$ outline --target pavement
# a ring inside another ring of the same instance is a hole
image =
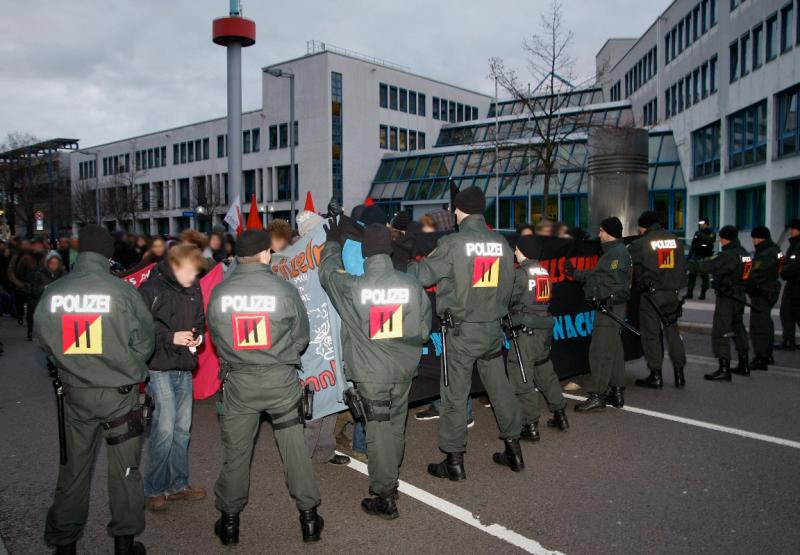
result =
[[[686,390],[673,388],[669,362],[665,363],[666,387],[659,391],[636,389],[632,380],[646,373],[641,360],[627,364],[626,410],[611,409],[595,414],[577,414],[571,409],[585,390],[572,391],[568,405],[571,430],[565,434],[543,427],[541,443],[523,445],[527,469],[518,475],[491,463],[491,453],[501,447],[491,410],[475,402],[476,424],[469,432],[466,481],[455,483],[427,476],[425,465],[442,457],[436,448],[436,421],[419,422],[409,417],[406,456],[401,472],[400,519],[389,522],[362,514],[358,503],[368,492],[364,465],[354,460],[350,466],[317,465],[326,524],[321,544],[302,544],[295,508],[285,488],[278,454],[267,423],[262,428],[253,459],[250,503],[242,515],[241,543],[238,548],[222,549],[211,531],[216,516],[212,496],[200,502],[173,502],[163,514],[147,514],[147,528],[140,538],[151,553],[485,553],[654,553],[703,554],[798,553],[800,544],[800,474],[800,411],[796,410],[800,384],[800,353],[776,352],[776,366],[747,378],[735,376],[732,383],[710,383],[701,376],[714,368],[707,335],[685,334],[689,360]],[[0,359],[0,535],[11,555],[50,553],[42,540],[45,513],[51,501],[58,468],[58,454],[53,391],[41,355],[11,318],[0,318],[0,338],[7,349]],[[190,451],[191,483],[211,492],[221,464],[219,429],[212,401],[196,402]],[[108,553],[112,545],[104,527],[108,521],[105,450],[102,446],[94,472],[89,519],[78,552]]]

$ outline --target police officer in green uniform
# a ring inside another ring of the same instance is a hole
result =
[[[620,325],[602,311],[612,311],[621,320],[625,319],[626,302],[630,299],[631,257],[622,240],[623,226],[618,218],[611,217],[602,220],[598,236],[602,244],[603,253],[593,269],[576,271],[571,264],[567,264],[567,274],[572,276],[574,280],[584,283],[583,287],[585,298],[592,304],[598,306],[595,315],[589,353],[591,379],[588,399],[574,407],[576,411],[581,412],[603,409],[607,402],[618,408],[624,406],[623,390],[625,385],[624,356]]]
[[[494,454],[493,460],[518,472],[525,468],[519,441],[521,422],[520,409],[504,369],[501,318],[507,314],[514,282],[513,252],[505,239],[497,233],[489,231],[484,218],[485,196],[479,188],[472,186],[460,191],[455,198],[456,218],[460,231],[440,238],[436,247],[426,259],[408,264],[408,272],[417,277],[424,286],[437,285],[437,313],[453,326],[448,327],[446,341],[449,381],[445,387],[444,374],[440,382],[441,412],[438,430],[439,449],[447,455],[445,461],[428,465],[428,472],[437,477],[456,481],[465,479],[464,458],[467,440],[466,404],[471,385],[472,370],[475,364],[493,407],[505,448],[504,452]]]
[[[658,216],[655,212],[645,211],[638,220],[640,238],[632,242],[628,248],[634,268],[635,281],[641,293],[639,316],[642,347],[649,371],[649,377],[635,380],[637,386],[659,389],[663,387],[662,371],[663,353],[662,332],[666,339],[668,351],[674,372],[675,386],[681,388],[685,386],[684,368],[686,364],[685,347],[677,325],[681,306],[679,291],[684,287],[686,279],[686,264],[682,242],[673,234],[661,228]]]
[[[770,313],[780,296],[779,274],[783,259],[783,254],[778,246],[772,241],[770,230],[764,226],[757,226],[751,230],[751,236],[755,251],[753,261],[753,265],[747,281],[746,292],[753,307],[750,312],[750,334],[754,353],[754,357],[751,363],[751,369],[766,371],[771,357],[774,339],[774,324]]]
[[[296,287],[270,272],[268,265],[271,258],[269,234],[262,230],[248,230],[238,237],[236,247],[238,264],[231,275],[213,289],[207,308],[209,328],[221,362],[221,377],[223,381],[223,407],[220,419],[224,462],[215,486],[216,508],[222,513],[215,525],[215,532],[224,545],[237,544],[239,539],[239,515],[248,502],[251,458],[262,412],[269,414],[289,491],[300,513],[300,524],[304,541],[319,541],[324,523],[317,511],[320,501],[320,494],[311,459],[303,437],[302,393],[298,373],[301,354],[309,344],[309,324],[306,311]]]
[[[714,245],[716,241],[716,235],[710,227],[709,221],[705,218],[700,218],[698,225],[698,229],[693,237],[688,255],[689,260],[705,260],[712,257],[714,253]],[[697,273],[690,272],[688,276],[687,291],[684,299],[692,299],[696,281]],[[701,292],[698,299],[705,300],[710,280],[706,273],[701,276]]]
[[[541,438],[538,428],[539,414],[539,391],[543,395],[553,416],[546,425],[565,431],[570,427],[565,413],[566,401],[561,390],[550,356],[553,333],[553,318],[549,310],[552,288],[548,270],[540,265],[541,240],[538,236],[520,236],[516,244],[515,255],[520,267],[516,268],[510,311],[514,327],[518,329],[517,341],[528,381],[523,381],[518,359],[515,352],[508,353],[508,375],[520,405],[522,420],[522,428],[520,439],[535,442]]]
[[[796,340],[795,335],[797,326],[800,325],[800,219],[795,219],[790,222],[788,227],[789,243],[784,259],[783,269],[781,275],[785,282],[781,300],[780,315],[783,332],[783,340],[774,348],[788,350],[796,350]]]
[[[712,328],[712,349],[714,357],[719,360],[718,371],[704,375],[705,379],[715,381],[731,381],[731,372],[749,375],[748,346],[748,337],[743,321],[745,293],[745,284],[752,262],[748,252],[739,244],[738,229],[734,226],[728,225],[719,230],[721,251],[711,259],[703,260],[689,260],[688,271],[712,276],[712,284],[716,297]],[[734,338],[739,358],[739,366],[733,370],[730,365],[731,357],[730,338]]]
[[[143,484],[140,470],[141,438],[144,429],[138,384],[147,378],[147,362],[154,348],[154,325],[148,309],[135,289],[109,272],[115,242],[103,227],[88,224],[79,233],[78,256],[71,273],[47,287],[35,313],[34,329],[37,339],[58,371],[64,394],[66,460],[60,467],[54,502],[47,514],[45,541],[56,547],[56,554],[75,554],[77,541],[82,535],[88,513],[92,470],[97,452],[98,428],[103,428],[107,446],[108,466],[108,490],[111,519],[106,529],[114,539],[116,554],[145,554],[145,546],[133,540],[145,527]]]
[[[399,473],[405,446],[405,430],[411,381],[416,374],[424,343],[428,340],[432,317],[429,299],[418,281],[408,274],[394,270],[391,258],[392,248],[391,231],[385,225],[371,224],[365,228],[362,243],[362,253],[365,260],[363,275],[357,277],[345,272],[342,261],[339,224],[332,218],[326,226],[327,238],[320,261],[320,281],[347,330],[348,341],[343,343],[346,378],[355,383],[364,409],[366,425],[370,497],[362,500],[361,506],[366,513],[388,519],[398,518],[399,514],[396,503]]]

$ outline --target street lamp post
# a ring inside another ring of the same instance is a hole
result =
[[[289,79],[290,85],[290,121],[288,127],[288,134],[290,153],[289,183],[290,193],[290,227],[295,230],[295,144],[294,133],[295,111],[294,73],[275,68],[264,68],[264,72],[272,76],[285,78]]]
[[[100,191],[99,184],[99,166],[98,168],[99,155],[98,151],[90,151],[78,151],[78,154],[87,155],[93,155],[94,157],[95,196],[96,220],[97,225],[101,225]]]

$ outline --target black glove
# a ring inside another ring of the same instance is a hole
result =
[[[341,243],[341,227],[336,217],[332,217],[328,219],[327,223],[323,224],[323,228],[326,234],[326,241],[332,242]]]
[[[575,267],[569,259],[568,258],[565,262],[564,267],[565,274],[569,277],[573,277],[575,273],[576,269]]]
[[[335,218],[343,213],[343,209],[339,203],[335,198],[331,198],[328,204],[327,209],[328,210],[327,217],[331,218]]]

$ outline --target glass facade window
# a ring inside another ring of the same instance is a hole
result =
[[[736,226],[741,230],[748,230],[758,226],[764,225],[765,221],[766,191],[764,185],[736,190]]]
[[[739,42],[737,41],[732,42],[729,47],[730,78],[730,82],[736,81],[739,77]]]
[[[181,208],[190,208],[190,184],[188,178],[184,178],[179,180],[179,200]]]
[[[680,190],[676,191],[651,191],[649,195],[650,209],[659,215],[659,220],[666,223],[667,228],[672,231],[683,231],[685,224],[685,190]]]
[[[333,197],[341,204],[343,201],[343,81],[342,74],[337,72],[331,72],[331,113],[332,133],[331,137],[332,147],[331,163],[332,173],[332,191]],[[297,166],[294,170],[297,177]],[[297,189],[295,189],[294,195],[297,196]],[[298,180],[295,176],[295,184]]]
[[[719,223],[720,215],[720,196],[718,192],[713,194],[698,196],[699,213],[699,217],[707,219],[711,228],[716,230],[720,227]]]
[[[406,151],[407,149],[408,129],[400,129],[398,137],[399,149],[401,151]]]
[[[759,68],[763,65],[763,24],[757,24],[752,31],[752,38],[753,42],[752,47],[752,69],[755,70]]]
[[[408,149],[409,151],[413,151],[417,149],[417,132],[415,131],[411,131],[410,129],[408,139]]]
[[[780,43],[781,53],[784,53],[791,49],[795,41],[794,24],[794,8],[792,3],[789,3],[781,9],[781,26]]]
[[[422,93],[417,93],[417,114],[420,116],[426,116],[426,95]]]
[[[439,119],[439,115],[440,99],[436,96],[432,97],[432,115],[433,119]]]
[[[763,100],[735,113],[728,117],[728,152],[729,156],[728,165],[729,169],[733,169],[754,164],[766,162],[767,130],[767,101]]]
[[[750,37],[749,32],[741,37],[740,42],[740,66],[741,76],[743,77],[749,73],[749,63]]]
[[[704,177],[712,175],[716,175],[720,173],[720,121],[715,122],[697,130],[692,133],[692,149],[694,176],[696,178]]]
[[[379,83],[379,106],[382,108],[388,108],[388,86],[383,83]]]
[[[787,223],[794,219],[800,218],[800,180],[793,180],[787,182],[785,186],[786,198],[786,203],[785,220]]]
[[[395,127],[391,127],[389,131],[389,149],[392,150],[397,151],[398,149],[397,136],[398,138],[398,129]]]
[[[766,21],[766,45],[765,49],[766,55],[766,61],[768,62],[776,58],[778,53],[778,43],[779,39],[778,24],[778,18],[777,13],[769,17]]]
[[[279,148],[288,148],[288,123],[283,123],[278,126],[279,131],[278,136],[279,134]]]
[[[402,112],[408,112],[408,93],[406,89],[400,87],[399,92],[399,110]]]
[[[252,152],[256,153],[260,151],[260,129],[256,128],[251,130],[252,136]]]
[[[289,165],[285,166],[281,166],[277,167],[277,200],[290,200]],[[295,201],[298,197],[299,185],[299,178],[298,166],[295,164],[294,169],[295,195]]]
[[[777,110],[777,153],[779,157],[782,157],[800,152],[800,84],[778,94],[776,98]]]
[[[393,110],[398,110],[398,88],[394,86],[390,86],[389,91],[389,108]]]
[[[709,82],[710,94],[716,93],[718,89],[717,83],[718,83],[717,75],[718,67],[718,60],[716,55],[710,59],[709,64]]]
[[[417,93],[414,91],[408,91],[408,112],[411,114],[417,114]]]
[[[379,125],[379,148],[384,149],[388,149],[388,129],[386,125]]]
[[[418,149],[423,150],[426,148],[426,134],[423,132],[419,132],[418,135],[417,141],[418,145]]]
[[[269,125],[269,150],[273,150],[278,148],[278,125]]]
[[[440,99],[440,119],[443,121],[448,121],[448,101],[444,99]]]
[[[251,132],[248,130],[243,131],[243,154],[247,154],[251,152]]]
[[[187,163],[187,144],[185,143],[181,143],[180,146],[180,163],[182,164]]]

